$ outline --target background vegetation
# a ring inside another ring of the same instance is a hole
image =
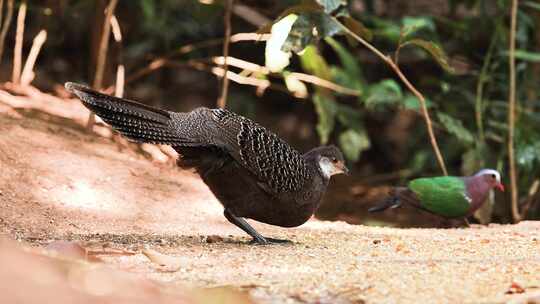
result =
[[[480,222],[506,222],[540,218],[540,4],[534,1],[476,0],[399,1],[395,0],[239,1],[174,1],[170,0],[100,1],[24,1],[0,0],[3,13],[0,21],[1,65],[0,80],[25,86],[29,84],[46,91],[55,91],[65,81],[86,82],[100,89],[175,110],[189,110],[196,106],[224,106],[258,121],[274,130],[302,150],[317,144],[336,143],[342,148],[355,174],[347,188],[362,182],[374,187],[381,184],[398,184],[416,176],[445,174],[468,175],[483,167],[492,167],[502,172],[508,192],[492,200],[477,217]],[[45,30],[47,35],[34,68],[25,74],[19,54],[29,55],[40,30]],[[25,25],[24,33],[16,23],[22,19]],[[21,17],[21,8],[25,6],[27,18]],[[512,187],[511,172],[515,173],[516,184]],[[513,193],[516,197],[513,211],[511,202]],[[108,23],[107,10],[114,21]],[[512,3],[518,4],[513,15]],[[510,46],[515,40],[515,50]]]

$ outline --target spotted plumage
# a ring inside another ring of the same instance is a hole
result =
[[[276,135],[253,121],[226,110],[220,109],[213,109],[214,115],[222,127],[238,129],[236,140],[238,151],[240,161],[245,165],[247,169],[254,173],[261,182],[265,182],[275,193],[298,191],[304,186],[302,183],[309,179],[309,172],[308,167],[301,154],[290,146]]]
[[[78,96],[83,104],[124,136],[135,141],[171,145],[181,156],[177,164],[184,168],[194,168],[225,208],[224,215],[231,222],[252,236],[256,242],[265,244],[267,240],[255,231],[243,218],[249,218],[266,223],[286,227],[295,227],[307,221],[318,207],[331,175],[346,172],[341,152],[335,146],[325,146],[316,148],[304,154],[298,152],[275,134],[249,119],[226,110],[218,109],[198,108],[190,112],[182,113],[171,112],[150,107],[131,101],[102,94],[81,85],[67,83],[66,88]]]

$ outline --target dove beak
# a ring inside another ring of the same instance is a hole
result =
[[[505,190],[504,186],[502,183],[498,183],[494,186],[502,192],[506,191]]]

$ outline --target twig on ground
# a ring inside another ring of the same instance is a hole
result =
[[[509,94],[508,101],[509,105],[508,112],[508,157],[510,172],[510,183],[511,205],[512,217],[514,222],[519,222],[521,219],[518,207],[518,197],[517,180],[515,163],[514,146],[515,113],[516,95],[516,82],[515,59],[515,43],[517,11],[517,0],[512,0],[511,13],[511,22],[509,36]]]
[[[227,57],[228,59],[230,41],[231,31],[231,14],[232,8],[234,4],[234,0],[226,0],[224,21],[225,29],[225,34],[223,46],[223,57],[225,58],[224,63],[222,67],[225,70],[224,75],[227,75],[228,70]],[[220,108],[225,108],[227,99],[229,83],[229,77],[223,77],[222,80],[221,94],[217,102],[217,106]]]
[[[0,90],[0,102],[8,105],[14,108],[39,109],[40,111],[48,113],[55,116],[70,119],[84,126],[85,118],[87,115],[86,109],[76,102],[67,102],[65,100],[49,94],[44,93],[32,86],[20,87],[22,86],[16,86],[10,83],[7,83],[5,88],[17,95],[13,95],[7,91]]]
[[[357,34],[350,30],[338,20],[334,17],[332,17],[333,21],[337,24],[348,34],[367,48],[375,54],[393,69],[397,75],[411,92],[417,97],[420,102],[421,108],[428,132],[432,146],[441,169],[444,175],[448,175],[445,163],[439,148],[433,129],[432,124],[426,104],[424,96],[420,93],[402,72],[398,65],[388,56],[383,54],[376,48]]]
[[[26,86],[30,84],[33,79],[34,79],[35,75],[33,71],[36,61],[41,49],[47,38],[47,33],[45,30],[41,30],[36,36],[33,41],[31,49],[26,61],[21,75],[20,82],[22,86]]]
[[[16,84],[20,84],[21,67],[22,63],[22,52],[24,32],[24,27],[26,14],[26,10],[27,6],[26,1],[24,1],[20,4],[19,8],[17,20],[16,36],[14,50],[13,66],[12,77],[12,83]]]
[[[93,87],[94,89],[99,90],[101,89],[102,85],[104,71],[110,33],[111,18],[113,14],[118,1],[119,0],[111,0],[108,5],[105,12],[105,16],[102,30],[101,37],[97,59],[96,71],[94,76]],[[92,112],[89,116],[87,125],[87,129],[91,129],[95,122],[95,116]]]
[[[5,39],[10,26],[14,8],[14,0],[9,0],[7,1],[6,12],[6,18],[4,19],[4,23],[0,27],[1,31],[0,32],[0,62],[1,64],[4,47]],[[2,11],[0,9],[0,16],[2,15]]]

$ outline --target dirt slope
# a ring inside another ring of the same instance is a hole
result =
[[[142,254],[101,256],[105,263],[112,267],[175,286],[190,287],[231,286],[249,291],[254,300],[262,303],[303,302],[316,303],[397,303],[495,303],[534,297],[540,304],[540,223],[526,222],[512,226],[493,225],[489,227],[476,226],[471,229],[403,229],[354,226],[341,222],[325,222],[313,220],[296,229],[283,229],[253,222],[253,226],[265,235],[294,240],[293,245],[249,246],[247,237],[223,218],[221,207],[197,176],[165,164],[156,164],[131,151],[122,151],[110,140],[87,134],[77,124],[31,110],[18,118],[0,112],[0,232],[36,247],[42,247],[56,239],[78,240],[90,248],[109,247],[136,251],[145,247],[177,258],[181,266],[173,271],[156,267]],[[524,293],[507,294],[512,284],[524,288]]]

